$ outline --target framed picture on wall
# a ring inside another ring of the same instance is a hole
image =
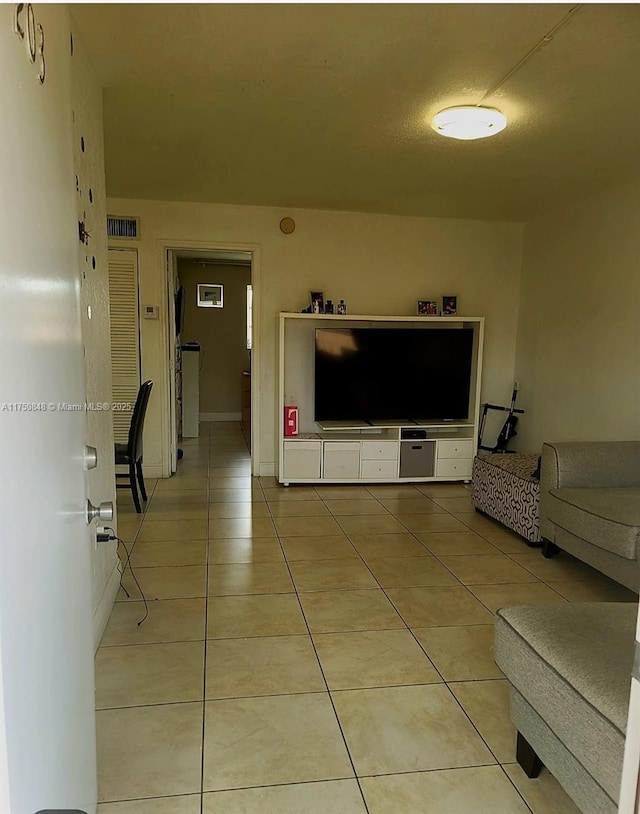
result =
[[[197,303],[198,307],[223,308],[223,285],[213,284],[197,284]]]
[[[418,315],[427,316],[438,316],[438,304],[436,300],[417,300],[417,311]]]
[[[442,316],[457,315],[457,296],[442,296]]]

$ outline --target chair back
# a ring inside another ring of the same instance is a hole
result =
[[[142,458],[142,438],[144,421],[150,394],[153,384],[152,380],[148,380],[141,385],[139,390],[133,412],[129,431],[127,451],[129,460],[134,463]]]

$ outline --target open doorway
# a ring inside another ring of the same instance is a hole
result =
[[[256,397],[251,385],[252,358],[255,349],[253,309],[254,298],[253,255],[251,250],[173,248],[167,250],[167,267],[169,287],[169,321],[171,460],[171,473],[178,471],[184,448],[212,423],[229,422],[242,431],[254,466],[253,451],[255,444],[254,418]]]

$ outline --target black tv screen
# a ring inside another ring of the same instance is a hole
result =
[[[468,418],[473,349],[473,328],[437,328],[388,328],[315,329],[315,421],[355,421],[359,422],[464,420]]]

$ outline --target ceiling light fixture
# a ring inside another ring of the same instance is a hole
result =
[[[444,109],[435,115],[431,123],[432,128],[441,135],[462,140],[471,140],[489,137],[495,135],[505,129],[507,122],[506,116],[497,109],[479,106],[459,106]]]

